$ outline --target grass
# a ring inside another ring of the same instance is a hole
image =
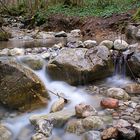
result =
[[[63,14],[67,16],[78,16],[82,17],[89,16],[100,16],[98,17],[104,16],[102,17],[110,16],[114,13],[122,13],[131,9],[133,9],[139,7],[140,7],[140,1],[134,2],[134,0],[112,0],[112,2],[111,3],[107,3],[108,0],[102,0],[106,2],[101,5],[98,4],[97,0],[86,0],[85,5],[83,6],[65,6],[61,4],[57,4],[52,6],[49,6],[46,12],[47,12],[48,15],[55,14]]]

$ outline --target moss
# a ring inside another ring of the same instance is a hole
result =
[[[0,29],[0,41],[8,41],[11,35],[9,35],[11,34],[5,31],[1,28]]]
[[[135,21],[140,21],[140,7],[134,15],[133,18]]]

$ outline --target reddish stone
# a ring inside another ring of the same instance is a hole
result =
[[[112,109],[118,108],[119,104],[119,101],[117,99],[109,98],[106,98],[102,99],[100,103],[102,107]]]

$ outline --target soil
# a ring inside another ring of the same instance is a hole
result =
[[[120,14],[115,14],[110,17],[105,18],[105,17],[100,18],[96,17],[88,17],[84,18],[76,17],[67,17],[63,15],[54,15],[48,18],[47,22],[43,25],[41,26],[41,30],[50,31],[59,31],[63,30],[68,32],[69,31],[73,29],[81,29],[82,33],[84,37],[84,41],[86,39],[94,39],[98,41],[101,41],[105,39],[115,40],[113,39],[119,36],[123,37],[123,35],[125,31],[125,26],[129,23],[130,23],[132,19],[132,15],[137,11],[135,10],[131,10],[126,13]]]

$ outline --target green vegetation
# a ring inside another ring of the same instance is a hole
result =
[[[134,13],[133,19],[136,21],[140,21],[140,8],[139,8],[136,13],[135,15]]]
[[[1,7],[3,11],[6,11],[12,15],[21,15],[25,17],[25,19],[30,19],[31,23],[33,24],[40,25],[44,23],[49,15],[56,14],[62,14],[68,16],[77,16],[81,17],[90,16],[109,17],[110,16],[114,13],[122,13],[128,11],[128,10],[140,7],[140,1],[138,0],[46,0],[31,0],[33,1],[25,0],[18,0],[18,4],[16,5],[8,6],[0,1],[2,6]],[[135,16],[134,18],[137,19],[140,12],[139,13],[140,9]]]

